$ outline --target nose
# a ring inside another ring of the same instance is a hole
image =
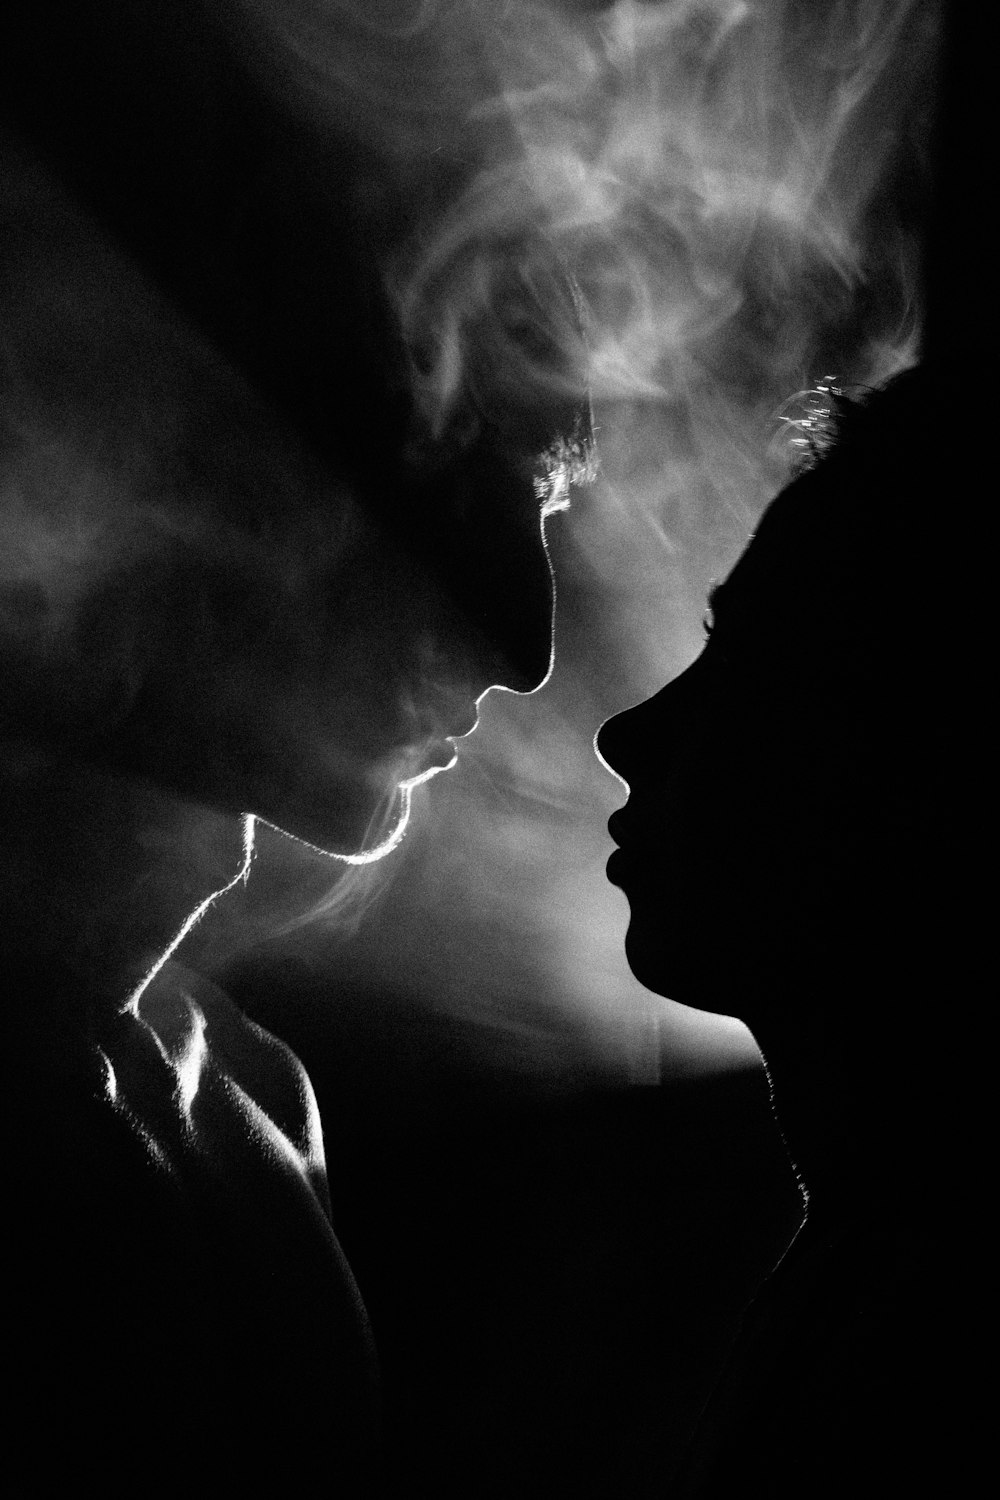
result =
[[[711,743],[719,743],[732,716],[733,674],[727,666],[720,669],[718,654],[703,650],[694,660],[650,697],[605,721],[594,742],[601,758],[634,790],[637,783],[662,786],[670,782],[676,783],[707,756]]]
[[[630,735],[630,722],[637,709],[631,709],[618,714],[608,719],[601,727],[596,737],[595,743],[598,754],[604,763],[614,772],[627,782],[628,778],[625,767],[626,757],[624,751]]]
[[[601,759],[632,788],[635,781],[660,781],[675,764],[681,742],[689,732],[692,707],[690,688],[694,686],[692,666],[649,698],[607,720],[600,728],[595,743]]]
[[[478,666],[483,689],[496,685],[523,695],[535,691],[547,678],[552,660],[554,595],[552,570],[545,550],[539,524],[532,536],[519,546],[517,540],[507,539],[505,552],[498,547],[481,555],[479,570],[469,570],[466,589],[469,615],[480,643]]]
[[[552,571],[545,545],[538,499],[534,492],[530,468],[493,445],[483,441],[457,456],[443,469],[415,480],[403,504],[394,506],[395,529],[402,525],[405,545],[432,574],[466,629],[466,646],[478,694],[493,685],[528,694],[545,681],[552,655],[554,591]]]
[[[524,695],[535,691],[547,677],[552,660],[554,595],[553,575],[536,506],[529,517],[483,517],[480,525],[472,524],[459,573],[451,584],[473,628],[473,640],[478,642],[477,665],[484,688],[496,685]],[[515,493],[507,496],[508,507],[516,507],[520,497]]]

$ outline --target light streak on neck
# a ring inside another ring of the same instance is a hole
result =
[[[182,942],[217,899],[248,879],[253,858],[256,820],[254,816],[249,814],[243,816],[243,860],[239,869],[229,882],[209,895],[187,917],[172,940],[128,998],[124,1010],[138,1017],[138,1006],[142,995]]]

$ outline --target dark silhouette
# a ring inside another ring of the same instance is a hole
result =
[[[4,530],[0,646],[8,1245],[4,1477],[11,1494],[219,1494],[370,1493],[379,1483],[375,1362],[364,1307],[333,1230],[315,1100],[297,1059],[214,989],[169,965],[148,977],[187,916],[245,870],[248,812],[341,856],[391,837],[402,807],[397,785],[448,763],[487,685],[533,688],[549,666],[552,597],[532,457],[573,413],[541,409],[517,436],[470,409],[454,432],[426,432],[409,393],[408,362],[383,293],[372,249],[406,233],[405,212],[363,146],[332,129],[321,136],[260,78],[251,42],[225,6],[83,3],[70,9],[31,2],[7,8],[0,78]]]
[[[629,799],[609,825],[619,847],[607,870],[630,900],[627,957],[640,980],[674,999],[744,1019],[758,1041],[770,1072],[777,1118],[810,1197],[806,1224],[750,1310],[676,1493],[702,1495],[951,1494],[960,1431],[954,1422],[959,1349],[957,1211],[963,1145],[941,1013],[963,982],[965,904],[956,807],[964,687],[953,657],[960,568],[941,549],[934,523],[964,468],[951,442],[961,403],[950,383],[920,369],[841,410],[834,448],[774,500],[743,557],[712,597],[706,647],[693,665],[657,696],[608,722],[598,736],[601,753],[629,784]]]

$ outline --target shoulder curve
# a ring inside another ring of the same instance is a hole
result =
[[[139,999],[139,1015],[169,1051],[183,1044],[183,1033],[201,1028],[212,1065],[255,1102],[302,1155],[310,1169],[326,1175],[322,1130],[316,1094],[304,1065],[290,1047],[247,1016],[223,989],[177,962],[169,962]]]

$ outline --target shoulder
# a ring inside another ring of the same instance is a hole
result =
[[[139,1018],[154,1034],[178,1075],[178,1087],[196,1091],[200,1077],[206,1070],[223,1079],[265,1115],[315,1171],[324,1172],[322,1132],[315,1092],[304,1066],[288,1046],[248,1018],[221,988],[175,963],[169,963],[144,993],[139,1004]]]

